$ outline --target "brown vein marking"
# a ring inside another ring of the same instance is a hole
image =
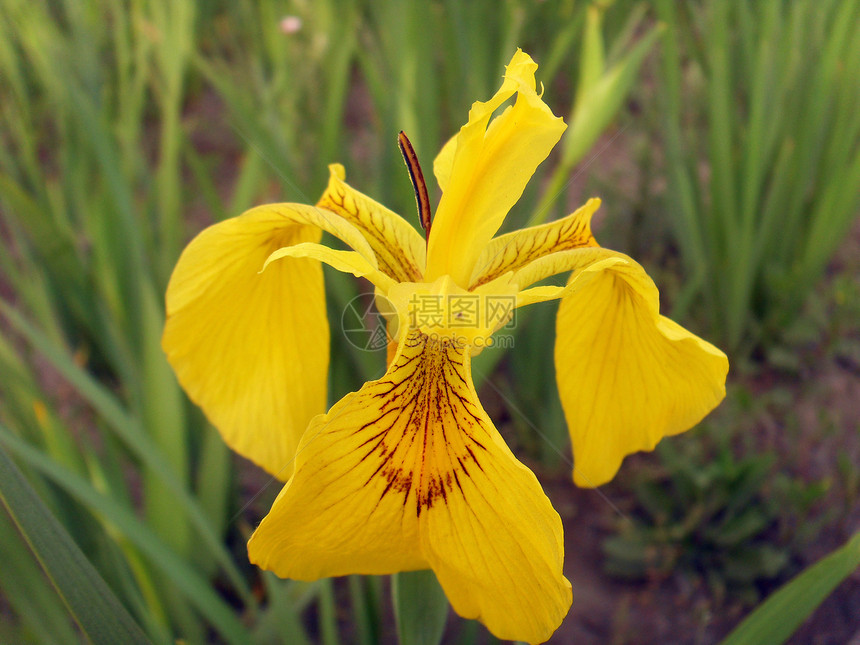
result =
[[[379,501],[391,494],[401,494],[403,506],[414,505],[416,517],[440,502],[446,503],[453,490],[463,496],[462,479],[470,477],[473,468],[482,471],[488,433],[484,417],[465,377],[465,348],[412,331],[405,341],[404,349],[384,377],[362,395],[367,400],[355,402],[363,407],[377,409],[378,417],[357,430],[367,436],[357,449],[364,451],[358,463],[376,459],[378,465],[364,484],[385,480]]]
[[[421,281],[421,273],[412,258],[408,257],[405,250],[407,244],[398,238],[396,231],[391,231],[390,238],[386,233],[385,218],[376,216],[373,211],[360,201],[365,197],[359,194],[350,196],[342,187],[330,184],[319,201],[318,206],[328,209],[342,216],[359,229],[375,252],[380,270],[399,282]],[[401,255],[392,250],[392,246],[402,250]]]
[[[590,214],[583,217],[583,207],[565,218],[546,224],[528,229],[513,232],[494,239],[479,259],[477,267],[481,272],[470,287],[472,289],[487,283],[508,272],[516,270],[541,257],[550,253],[578,248],[598,246],[590,227]]]

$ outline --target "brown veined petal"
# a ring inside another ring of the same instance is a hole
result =
[[[591,231],[590,220],[601,204],[600,199],[592,198],[584,205],[566,217],[543,225],[522,229],[494,238],[482,251],[474,268],[471,287],[473,289],[500,277],[509,271],[516,271],[534,260],[552,253],[584,247],[595,247],[597,243]]]
[[[375,253],[380,270],[398,282],[420,281],[425,263],[425,242],[420,235],[406,220],[369,197],[354,189],[345,182],[345,170],[341,164],[329,165],[330,177],[328,185],[317,205],[340,215],[354,226],[359,229]]]
[[[518,50],[507,67],[504,81],[497,93],[488,101],[474,103],[469,113],[469,121],[458,132],[455,149],[447,144],[435,167],[437,175],[447,182],[434,219],[428,246],[425,278],[431,282],[443,275],[450,275],[459,286],[467,288],[476,262],[484,247],[497,232],[509,210],[518,200],[538,165],[547,157],[566,127],[561,118],[555,117],[537,92],[534,74],[537,66],[528,55]],[[516,101],[490,122],[491,115],[516,92]]]
[[[572,257],[589,255],[596,260],[572,275],[568,286],[555,295],[563,295],[558,314],[555,359],[559,392],[572,440],[574,457],[574,480],[578,486],[592,487],[610,481],[626,455],[643,450],[652,450],[662,437],[680,433],[694,426],[724,398],[728,361],[724,353],[659,313],[659,295],[656,287],[640,265],[619,253],[616,260],[589,249],[562,254]]]
[[[320,240],[320,224],[361,247],[363,239],[337,216],[307,205],[277,204],[258,208],[207,228],[191,241],[182,254],[171,277],[166,296],[167,319],[161,344],[180,382],[232,448],[283,480],[290,476],[296,445],[311,418],[325,410],[329,351],[329,337],[321,265],[313,259],[282,261],[259,273],[270,254],[281,247]]]
[[[432,567],[456,611],[465,617],[479,619],[499,638],[537,642],[545,641],[561,622],[571,603],[570,583],[562,575],[563,546],[561,522],[533,474],[512,455],[480,405],[472,385],[468,349],[412,330],[403,334],[398,352],[384,377],[367,383],[310,424],[297,453],[295,472],[248,543],[251,561],[282,576],[306,580],[353,573],[378,574]]]

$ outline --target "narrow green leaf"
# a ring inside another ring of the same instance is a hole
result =
[[[721,645],[777,645],[785,642],[825,599],[833,590],[860,566],[860,531],[844,545],[805,570],[773,594],[757,608],[723,641]]]
[[[181,390],[161,348],[160,341],[164,318],[156,295],[149,282],[142,279],[138,282],[142,317],[139,323],[142,335],[140,351],[141,357],[139,389],[139,419],[169,465],[182,487],[187,489],[189,485],[189,428],[186,420]],[[177,513],[168,484],[157,469],[146,469],[143,474],[143,484],[148,522],[163,539],[175,548],[177,552],[188,557],[193,551],[190,517]]]
[[[323,645],[340,645],[340,640],[337,622],[336,609],[332,580],[329,578],[321,580],[318,605],[318,621],[321,637],[321,641]]]
[[[210,426],[206,426],[203,431],[195,480],[195,490],[201,506],[205,512],[215,533],[222,536],[229,522],[228,511],[233,490],[232,453],[216,430]]]
[[[168,547],[142,522],[131,511],[95,489],[89,482],[60,466],[18,438],[0,423],[0,441],[28,464],[61,487],[106,522],[113,525],[160,569],[166,578],[193,603],[203,616],[207,618],[225,640],[231,643],[243,644],[248,642],[249,634],[233,613],[232,609],[224,602],[189,564]],[[125,642],[119,640],[110,642]]]
[[[3,564],[0,579],[0,590],[15,620],[1,621],[9,623],[9,632],[0,632],[0,642],[13,643],[34,641],[40,643],[72,643],[79,639],[79,634],[63,600],[57,593],[8,513],[0,510],[0,560]]]
[[[629,93],[644,59],[664,30],[664,25],[658,25],[653,28],[616,64],[603,72],[600,78],[594,81],[585,94],[577,96],[577,102],[574,110],[570,117],[570,126],[563,138],[563,165],[569,168],[581,159],[618,112],[625,98]]]
[[[144,633],[118,600],[63,527],[49,511],[4,449],[0,445],[0,499],[26,542],[74,619],[89,640],[94,643],[150,643]]]
[[[602,27],[604,8],[595,3],[587,7],[580,58],[579,77],[577,96],[578,100],[584,100],[590,90],[598,81],[603,73],[605,65],[605,57]]]
[[[265,592],[266,604],[253,624],[253,642],[259,645],[279,645],[286,643],[293,645],[311,645],[311,641],[306,634],[301,614],[310,604],[316,601],[322,588],[323,579],[309,583],[291,580],[282,580],[269,571],[261,571],[261,578]]]
[[[379,641],[377,625],[378,619],[371,609],[371,592],[365,584],[365,576],[353,575],[349,577],[349,588],[353,619],[356,633],[356,641],[362,645],[372,645]]]
[[[448,601],[432,570],[399,573],[392,576],[392,594],[399,641],[401,645],[436,645],[441,642],[449,611]]]

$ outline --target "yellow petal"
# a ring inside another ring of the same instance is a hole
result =
[[[592,198],[587,203],[565,218],[539,226],[522,229],[494,238],[482,251],[475,266],[471,282],[471,289],[487,283],[510,271],[514,271],[539,258],[548,254],[582,247],[595,247],[597,243],[591,231],[590,222],[593,215],[600,205],[600,199]]]
[[[385,432],[388,425],[400,418],[397,407],[388,415],[381,407],[385,391],[392,387],[381,380],[367,383],[358,393],[351,393],[310,424],[297,451],[295,473],[277,497],[268,515],[263,519],[247,544],[250,561],[285,578],[308,580],[351,574],[383,574],[429,568],[420,551],[416,510],[417,475],[403,468],[404,458],[412,459],[417,448],[414,441],[396,442],[393,432]],[[401,428],[396,439],[404,439],[404,432]]]
[[[556,367],[559,391],[572,439],[575,460],[574,481],[581,486],[597,486],[613,478],[624,456],[640,450],[651,450],[662,437],[683,432],[698,422],[725,397],[725,379],[728,369],[727,357],[718,349],[659,314],[659,293],[644,269],[628,256],[601,247],[586,247],[544,255],[513,272],[484,285],[489,289],[507,281],[520,287],[516,302],[517,307],[558,298],[562,299],[557,320]],[[523,287],[563,271],[573,271],[566,286]]]
[[[389,277],[381,272],[364,256],[354,251],[335,250],[321,244],[311,243],[302,243],[278,249],[272,252],[266,260],[262,268],[261,273],[267,269],[271,263],[283,258],[312,258],[323,262],[342,272],[351,273],[357,277],[363,277],[367,279],[385,293],[396,283]]]
[[[590,278],[597,264],[597,270],[617,262],[624,264],[633,260],[620,253],[601,247],[584,247],[575,249],[553,253],[539,257],[513,272],[509,280],[517,285],[521,290],[538,281],[563,272],[574,271],[566,287],[559,287],[559,297],[563,296],[579,286],[574,280]]]
[[[474,266],[481,251],[499,229],[507,213],[519,198],[538,165],[544,160],[565,129],[564,121],[555,117],[536,92],[534,74],[537,66],[528,55],[518,50],[507,68],[504,82],[494,97],[488,101],[474,103],[469,114],[469,121],[459,132],[446,187],[435,216],[429,242],[426,279],[432,281],[448,273],[460,287],[468,287]],[[491,114],[515,93],[518,99],[490,123]],[[441,167],[436,171],[444,177],[446,173]]]
[[[728,361],[724,353],[660,314],[658,289],[641,267],[631,259],[617,254],[626,261],[610,263],[602,261],[603,270],[592,270],[577,288],[567,291],[558,311],[555,356],[559,392],[572,439],[574,458],[574,480],[579,486],[592,487],[608,482],[615,474],[625,456],[639,450],[652,450],[662,437],[680,433],[695,425],[724,398]]]
[[[588,247],[570,251],[560,252],[539,258],[512,274],[503,276],[485,285],[486,288],[498,289],[497,284],[508,282],[518,285],[520,289],[516,296],[516,307],[563,298],[584,287],[589,281],[615,265],[625,265],[632,261],[629,257],[611,250],[598,247]],[[567,271],[574,271],[565,286],[554,286],[550,285],[527,288],[523,288],[543,278]]]
[[[425,241],[417,231],[402,217],[351,187],[344,181],[345,173],[343,166],[339,164],[329,165],[330,175],[329,184],[317,205],[340,215],[354,226],[359,229],[375,253],[380,270],[397,281],[417,281],[421,279],[425,263]]]
[[[313,206],[301,204],[269,204],[253,208],[245,213],[249,215],[267,215],[288,217],[305,224],[315,226],[331,234],[344,242],[375,266],[377,266],[374,250],[356,226],[339,215],[320,206]]]
[[[480,619],[498,638],[544,642],[562,621],[571,603],[571,587],[562,574],[563,547],[561,522],[532,473],[511,454],[479,403],[471,379],[469,356],[464,348],[450,345],[414,330],[404,332],[397,355],[383,378],[365,384],[358,393],[350,394],[309,426],[297,453],[295,473],[249,542],[250,560],[285,577],[307,579],[356,573],[378,574],[432,567],[456,611],[464,617]]]
[[[444,145],[434,160],[434,173],[439,187],[442,192],[446,191],[449,182],[453,164],[454,156],[457,146],[458,135],[453,135]]]
[[[281,246],[319,240],[320,229],[306,223],[320,216],[316,208],[284,204],[257,209],[205,229],[186,247],[171,277],[166,296],[167,316],[162,345],[182,385],[232,448],[283,480],[290,476],[296,445],[311,418],[325,410],[329,345],[322,272],[319,262],[306,259],[284,262],[261,275],[259,271],[269,254]]]

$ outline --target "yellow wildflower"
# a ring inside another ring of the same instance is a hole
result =
[[[592,200],[565,219],[495,237],[505,217],[565,129],[536,92],[533,60],[519,50],[508,66],[500,90],[488,101],[473,104],[467,122],[438,155],[433,168],[443,193],[426,242],[404,219],[345,184],[343,167],[333,164],[329,184],[318,205],[280,204],[262,206],[203,231],[186,248],[169,283],[163,345],[181,383],[235,450],[287,482],[248,544],[251,561],[284,577],[306,580],[349,574],[382,574],[431,568],[460,616],[480,619],[498,638],[544,642],[560,624],[571,604],[571,588],[563,573],[562,524],[532,472],[514,457],[482,408],[471,380],[470,360],[507,321],[513,307],[560,298],[555,359],[559,390],[573,443],[576,484],[593,487],[611,479],[628,453],[652,449],[663,436],[680,433],[696,423],[722,400],[728,364],[724,353],[659,314],[657,289],[639,264],[623,254],[598,247],[589,222],[600,201]],[[385,312],[397,345],[385,375],[341,399],[325,415],[328,333],[320,261],[369,280],[393,310]],[[567,286],[531,286],[545,277],[572,270]],[[325,230],[353,249],[336,251],[318,243]],[[493,316],[486,303],[506,299],[512,307]],[[491,118],[515,93],[516,101]]]

